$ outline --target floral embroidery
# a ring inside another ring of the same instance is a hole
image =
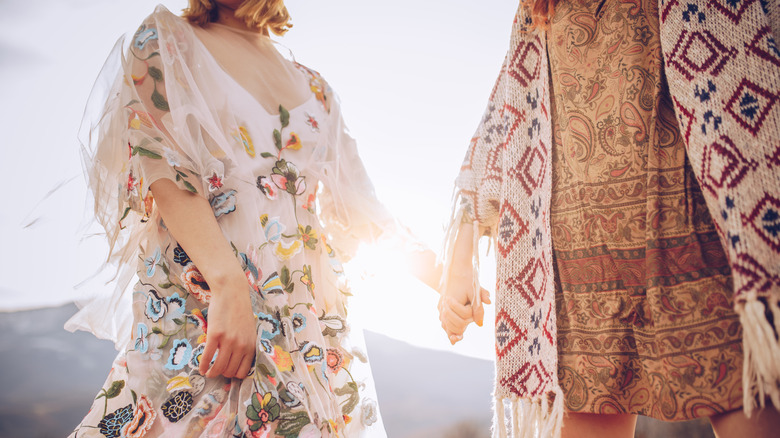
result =
[[[285,145],[283,149],[297,150],[301,150],[302,145],[301,141],[297,134],[293,132],[290,133],[290,138],[286,144]]]
[[[319,124],[315,117],[311,115],[308,113],[304,113],[306,118],[306,124],[310,126],[312,131],[315,132],[319,132]]]
[[[134,39],[134,46],[140,50],[143,50],[147,43],[158,38],[157,29],[152,27],[147,28],[145,24],[142,24],[135,34]]]
[[[320,363],[324,358],[324,356],[322,348],[310,342],[306,342],[301,348],[303,355],[304,361],[311,364],[316,363]]]
[[[272,339],[279,335],[281,331],[281,324],[279,320],[273,316],[260,312],[259,311],[256,315],[258,319],[258,329],[261,333],[261,338],[268,340]]]
[[[261,286],[263,293],[268,294],[280,294],[284,292],[283,285],[279,276],[277,272],[274,272],[265,280]]]
[[[143,438],[151,428],[154,421],[157,415],[150,400],[145,395],[141,395],[138,399],[133,414],[133,419],[122,427],[120,436],[128,438]]]
[[[144,315],[154,322],[158,322],[166,313],[168,305],[167,301],[161,298],[155,289],[150,289],[147,297]]]
[[[178,339],[173,342],[173,347],[170,349],[168,361],[164,367],[170,370],[180,370],[190,361],[193,349],[188,339]]]
[[[193,406],[193,395],[188,391],[180,391],[175,394],[161,406],[162,413],[170,422],[174,423],[179,421],[190,412]]]
[[[274,248],[274,252],[278,259],[282,261],[288,260],[299,253],[303,246],[302,242],[299,240],[295,240],[290,243],[286,243],[280,240]]]
[[[293,362],[290,354],[277,345],[274,348],[274,353],[272,358],[277,367],[278,371],[284,372],[293,370]]]
[[[98,424],[98,428],[101,434],[108,438],[118,438],[122,436],[121,430],[123,426],[132,421],[133,415],[133,405],[128,405],[104,416],[102,420]]]
[[[191,389],[192,387],[191,382],[190,384],[189,375],[185,372],[183,372],[178,375],[168,380],[166,390],[170,393],[174,392],[178,390],[187,389]]]
[[[177,244],[177,245],[174,249],[174,256],[173,258],[174,262],[182,266],[185,266],[191,263],[191,260],[181,246]]]
[[[135,345],[134,350],[140,353],[146,353],[149,345],[147,337],[148,335],[148,328],[145,323],[139,322],[136,327],[136,334]]]
[[[220,176],[215,172],[208,178],[207,177],[207,181],[209,184],[209,192],[213,192],[219,189],[223,186],[222,177]]]
[[[302,330],[306,328],[306,317],[303,315],[299,313],[295,313],[292,317],[292,324],[295,332],[298,333],[302,331]]]
[[[331,348],[326,351],[326,360],[327,366],[333,374],[338,373],[344,363],[344,359],[342,353],[336,349]]]
[[[307,248],[312,250],[316,249],[316,245],[318,241],[317,237],[318,235],[317,231],[309,225],[304,226],[300,225],[298,227],[298,232],[301,240]]]
[[[210,204],[217,218],[225,214],[235,211],[236,207],[236,190],[231,190],[224,193],[219,194],[211,198]]]
[[[269,218],[268,215],[262,215],[261,218],[261,224],[264,228],[264,231],[267,242],[274,243],[278,242],[281,238],[286,228],[280,221],[278,217],[273,217]]]
[[[277,187],[293,195],[300,195],[306,190],[305,177],[299,175],[299,172],[297,168],[294,164],[289,162],[284,159],[280,159],[276,163],[272,170],[271,179]]]
[[[270,423],[275,421],[279,418],[281,409],[276,398],[269,392],[264,394],[262,399],[259,398],[259,392],[252,395],[251,401],[246,411],[247,421],[250,431],[254,432],[266,427]]]
[[[200,272],[194,264],[190,264],[185,267],[181,275],[182,276],[182,280],[188,292],[193,295],[196,299],[202,303],[207,304],[210,302],[211,295],[211,291],[209,286]]]
[[[161,261],[161,251],[158,246],[152,256],[145,259],[144,264],[147,269],[146,273],[149,278],[153,277],[156,269],[157,264]]]
[[[243,145],[245,150],[250,157],[255,157],[255,149],[252,141],[247,130],[244,126],[240,126],[235,130],[233,131],[232,136],[234,139]]]
[[[271,184],[271,180],[264,176],[258,176],[257,178],[256,185],[266,197],[270,200],[275,200],[277,197],[277,189]]]

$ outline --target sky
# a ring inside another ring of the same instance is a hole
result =
[[[391,3],[360,0],[286,0],[295,27],[278,41],[292,51],[296,60],[320,72],[340,96],[344,116],[381,201],[425,243],[438,252],[450,210],[453,183],[471,137],[479,121],[507,49],[516,0],[397,0]],[[177,14],[187,1],[105,0],[1,0],[0,5],[0,104],[0,172],[5,201],[0,213],[0,310],[7,311],[59,305],[96,292],[95,287],[78,286],[97,272],[108,250],[99,228],[90,222],[92,209],[82,172],[77,134],[86,99],[103,62],[121,33],[132,32],[159,2]],[[437,293],[404,276],[380,273],[354,282],[351,316],[361,326],[419,346],[446,350],[489,359],[493,359],[492,308],[487,309],[485,328],[469,327],[465,340],[452,349],[437,319]],[[481,281],[492,293],[495,267],[493,253],[483,257]]]

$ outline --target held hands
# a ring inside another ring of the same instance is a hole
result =
[[[236,284],[215,288],[209,304],[208,321],[208,328],[206,346],[200,361],[199,372],[209,378],[221,375],[227,378],[237,378],[242,379],[247,377],[254,363],[257,338],[256,323],[252,309],[246,280],[242,277]]]
[[[460,226],[453,250],[451,263],[447,271],[443,273],[446,277],[442,283],[444,287],[440,291],[440,299],[438,304],[439,316],[443,330],[444,328],[452,345],[463,339],[463,334],[470,323],[475,321],[478,326],[483,325],[484,311],[483,304],[491,304],[488,291],[478,285],[478,281],[474,278],[475,272],[472,265],[473,243],[473,228],[471,224],[465,223]],[[475,290],[478,286],[479,290]]]

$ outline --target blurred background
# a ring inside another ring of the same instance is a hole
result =
[[[108,289],[94,276],[106,255],[104,240],[91,220],[91,205],[82,173],[77,132],[91,85],[119,35],[133,31],[159,0],[0,0],[0,180],[5,188],[0,225],[0,437],[65,437],[84,415],[106,375],[115,353],[112,344],[85,333],[68,333],[61,326],[77,310],[73,302]],[[313,1],[286,0],[295,26],[279,43],[293,52],[297,61],[321,72],[341,97],[343,111],[380,199],[425,243],[438,250],[451,207],[452,184],[506,53],[516,0],[398,0],[391,2],[348,0]],[[481,437],[489,435],[493,367],[492,306],[487,309],[485,328],[469,327],[465,340],[452,348],[439,326],[436,311],[437,294],[401,272],[384,270],[353,282],[352,314],[357,325],[364,327],[386,429],[390,437]],[[643,421],[636,436],[700,436],[703,422],[669,426]],[[482,283],[493,292],[492,253],[482,264]],[[162,1],[172,12],[179,13],[187,1]]]

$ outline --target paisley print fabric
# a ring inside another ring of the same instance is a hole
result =
[[[664,420],[684,420],[735,409],[742,405],[741,377],[742,373],[741,326],[733,309],[731,272],[712,220],[688,161],[663,74],[657,4],[648,0],[629,2],[606,0],[599,2],[562,1],[552,21],[548,41],[553,97],[553,186],[551,212],[558,326],[559,376],[567,410],[586,413],[636,413]]]

